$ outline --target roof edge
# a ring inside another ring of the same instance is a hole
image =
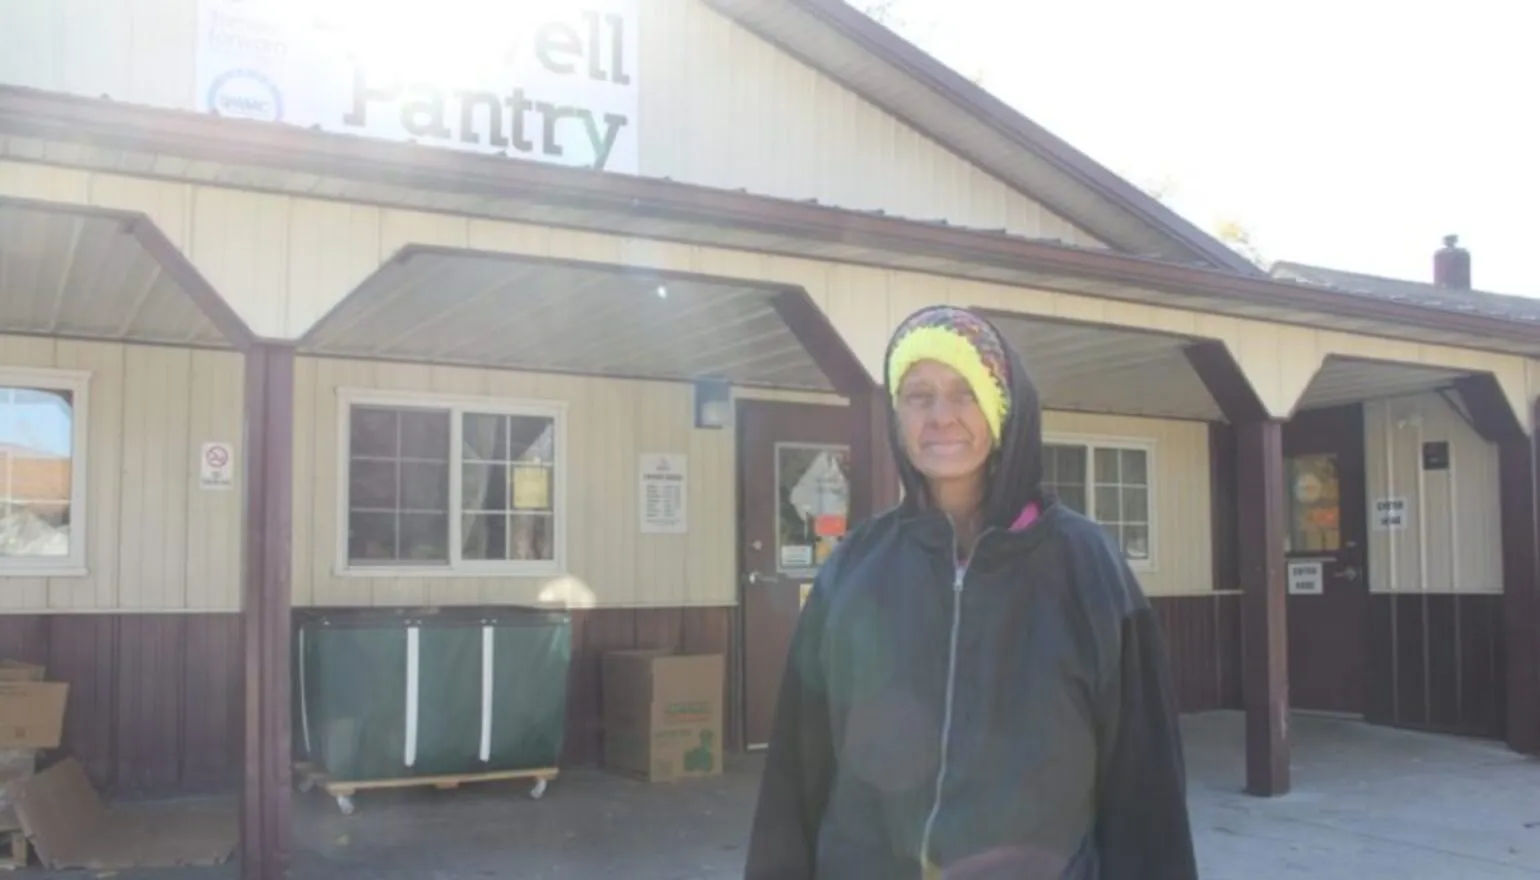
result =
[[[835,242],[887,252],[931,255],[965,263],[1065,275],[1241,304],[1277,306],[1428,330],[1453,331],[1540,346],[1540,328],[1477,315],[1463,315],[1407,303],[1347,297],[1332,289],[1106,251],[1038,241],[1002,233],[920,222],[874,213],[676,182],[301,129],[0,85],[0,133],[122,150],[138,150],[204,161],[348,178],[432,191],[468,194],[671,219],[706,226],[728,226],[806,241]]]

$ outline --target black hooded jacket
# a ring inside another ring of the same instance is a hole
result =
[[[1012,400],[1000,448],[991,458],[984,530],[969,561],[959,567],[951,521],[928,505],[924,482],[904,456],[892,418],[889,435],[907,495],[899,507],[857,526],[822,567],[798,623],[783,679],[747,859],[746,880],[996,880],[1188,880],[1197,876],[1185,796],[1184,761],[1166,656],[1151,608],[1121,554],[1096,524],[1041,491],[1041,423],[1038,396],[1017,354],[1008,348]],[[1010,528],[1030,502],[1042,511],[1027,529]]]

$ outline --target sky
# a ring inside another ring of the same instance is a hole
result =
[[[60,455],[69,455],[72,430],[69,411],[62,404],[32,400],[18,404],[0,395],[0,445],[10,445]]]
[[[985,89],[1141,188],[1162,190],[1168,205],[1205,230],[1231,220],[1244,226],[1263,259],[1293,261],[1416,280],[1431,280],[1432,255],[1449,233],[1471,252],[1475,288],[1540,298],[1540,53],[1540,5],[1530,0],[1466,0],[1461,4],[1339,0],[891,0],[891,27],[963,75],[980,76]]]

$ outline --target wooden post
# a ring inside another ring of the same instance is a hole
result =
[[[286,876],[290,854],[291,729],[290,721],[291,552],[293,455],[294,351],[290,347],[256,342],[245,351],[245,531],[242,621],[245,677],[244,772],[241,825],[241,876],[246,880],[277,880]]]
[[[1537,547],[1540,543],[1540,519],[1536,511],[1537,477],[1535,441],[1527,437],[1507,438],[1499,444],[1499,494],[1503,580],[1504,655],[1506,666],[1506,740],[1511,748],[1525,754],[1540,755],[1540,645],[1540,562],[1537,558]]]
[[[1236,433],[1237,507],[1236,549],[1242,591],[1242,676],[1246,723],[1246,793],[1258,796],[1278,796],[1290,790],[1289,698],[1284,537],[1286,529],[1281,420],[1273,419],[1225,345],[1217,341],[1190,345],[1184,350],[1192,367]]]
[[[1499,459],[1499,498],[1501,555],[1503,574],[1503,628],[1506,722],[1505,738],[1511,748],[1522,753],[1540,755],[1540,625],[1540,517],[1537,513],[1537,441],[1529,436],[1498,381],[1492,374],[1475,374],[1455,380],[1455,389],[1465,404],[1475,431],[1497,447]],[[1540,401],[1532,407],[1536,424],[1540,424]]]
[[[1239,471],[1238,549],[1243,595],[1243,695],[1246,712],[1246,792],[1260,797],[1286,794],[1290,787],[1289,698],[1286,605],[1287,592],[1284,549],[1285,509],[1281,422],[1269,419],[1247,422],[1237,427],[1237,463]]]

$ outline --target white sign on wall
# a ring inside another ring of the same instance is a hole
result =
[[[200,487],[206,490],[225,490],[234,488],[234,452],[231,444],[219,442],[207,442],[202,445],[200,456]]]
[[[1295,594],[1318,595],[1324,593],[1324,564],[1316,559],[1309,561],[1292,561],[1287,564],[1288,593]]]
[[[453,149],[635,174],[638,166],[638,0],[511,0],[492,4],[479,0],[444,0],[395,4],[373,0],[199,0],[195,101],[200,112]]]
[[[1408,514],[1406,498],[1398,497],[1373,499],[1371,515],[1375,530],[1401,530],[1406,527]]]
[[[686,456],[681,454],[643,454],[640,458],[640,531],[651,534],[682,534],[687,532],[687,497],[688,485]]]

